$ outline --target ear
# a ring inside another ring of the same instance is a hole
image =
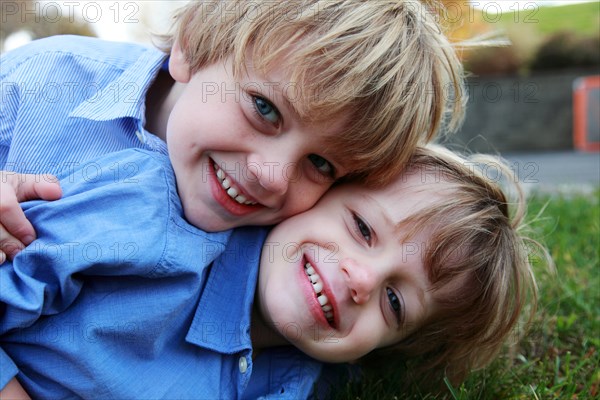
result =
[[[185,55],[182,50],[178,41],[179,40],[175,40],[172,47],[169,62],[169,72],[175,81],[182,83],[188,83],[191,78],[190,66],[186,59]]]

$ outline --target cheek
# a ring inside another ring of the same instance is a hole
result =
[[[181,139],[185,136],[186,128],[190,125],[187,116],[186,118],[187,113],[183,110],[182,111],[183,106],[178,102],[170,113],[167,124],[167,129],[166,133],[167,137],[167,142],[170,150],[171,146],[182,147]]]
[[[372,307],[361,309],[350,329],[345,335],[345,339],[348,341],[349,351],[357,358],[361,357],[377,348],[384,347],[397,342],[397,334],[395,327],[391,327],[386,324],[378,304],[376,306],[374,301]]]
[[[312,208],[317,202],[326,192],[330,188],[330,184],[325,185],[316,183],[305,179],[302,179],[291,183],[286,202],[286,206],[282,218],[287,218],[306,211]]]
[[[367,329],[360,332],[356,331],[349,335],[342,337],[324,332],[315,341],[315,337],[306,337],[304,343],[300,344],[301,349],[311,356],[324,362],[339,363],[354,361],[366,355],[375,349],[378,343],[375,339],[377,335],[375,331],[367,327]]]
[[[293,333],[300,328],[309,325],[304,319],[306,314],[303,297],[297,286],[294,268],[294,266],[286,262],[277,262],[272,267],[267,276],[260,285],[260,297],[261,311],[265,320],[273,324],[278,332],[287,339],[292,341],[298,336]]]

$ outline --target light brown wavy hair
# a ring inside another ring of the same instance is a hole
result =
[[[533,315],[537,297],[537,288],[530,258],[534,255],[551,267],[551,259],[543,246],[523,234],[526,205],[523,192],[509,167],[498,157],[479,155],[464,157],[437,145],[418,148],[410,161],[407,171],[420,170],[433,175],[439,180],[442,199],[401,222],[406,240],[425,227],[432,232],[422,256],[437,310],[415,331],[396,345],[375,351],[363,359],[366,366],[382,360],[399,359],[408,360],[407,383],[417,383],[426,388],[443,389],[442,379],[446,377],[454,384],[460,383],[472,370],[484,367],[496,357],[508,339],[516,339]],[[503,190],[503,186],[516,198],[510,202]]]
[[[441,131],[451,131],[458,127],[463,118],[466,95],[464,88],[463,69],[455,48],[447,39],[439,23],[437,11],[417,0],[380,0],[374,1],[352,0],[205,0],[191,2],[177,13],[172,34],[162,37],[164,50],[168,52],[175,40],[179,43],[193,72],[228,57],[233,60],[234,74],[242,74],[250,56],[253,67],[265,72],[275,67],[287,70],[296,88],[294,104],[303,118],[314,121],[325,121],[339,115],[349,116],[349,121],[341,134],[331,140],[327,147],[351,166],[349,177],[363,179],[372,184],[385,184],[403,168],[417,145],[431,140]]]

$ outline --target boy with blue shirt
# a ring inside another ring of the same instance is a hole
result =
[[[166,156],[142,150],[128,150],[111,154],[98,161],[98,179],[89,180],[84,168],[62,179],[63,199],[49,203],[37,201],[25,203],[26,214],[38,231],[40,237],[15,257],[14,263],[2,265],[2,347],[20,367],[19,380],[33,398],[164,398],[237,398],[246,390],[252,370],[250,335],[250,314],[261,246],[267,230],[260,228],[241,228],[236,231],[206,233],[192,226],[184,219],[172,169]],[[296,388],[280,376],[279,381],[292,398],[305,397],[320,369],[301,359],[289,367],[310,371],[309,384]],[[4,355],[1,365],[3,381],[16,373],[15,365]],[[72,353],[74,363],[70,365],[52,355]],[[274,366],[269,368],[274,377],[290,372]],[[35,281],[19,282],[24,273]],[[179,390],[171,389],[169,385],[179,385]],[[127,172],[134,165],[136,173]]]
[[[335,180],[356,177],[383,184],[401,169],[417,143],[433,138],[447,115],[450,127],[458,125],[463,113],[462,67],[452,47],[429,11],[420,1],[406,0],[367,2],[355,0],[273,1],[193,1],[177,15],[173,34],[164,39],[165,52],[136,45],[66,36],[40,40],[2,56],[0,124],[0,169],[7,171],[0,183],[3,213],[0,217],[0,259],[7,253],[9,258],[34,238],[34,230],[19,211],[17,198],[59,198],[58,186],[47,183],[24,182],[12,173],[63,173],[107,153],[132,147],[172,153],[176,171],[184,163],[196,163],[196,173],[177,178],[196,181],[195,193],[182,194],[182,200],[202,204],[205,212],[192,222],[206,230],[215,231],[243,225],[272,224],[311,207]],[[217,177],[218,169],[227,179]]]
[[[518,320],[528,292],[535,289],[522,238],[518,233],[522,209],[509,218],[507,201],[496,182],[473,170],[474,164],[438,147],[418,148],[404,174],[380,190],[348,183],[332,189],[310,210],[286,220],[272,229],[250,226],[213,234],[197,229],[186,220],[185,205],[179,201],[176,175],[166,156],[144,150],[125,150],[97,159],[98,173],[92,181],[84,168],[62,176],[63,198],[54,202],[34,201],[22,204],[26,214],[38,231],[40,237],[16,256],[13,262],[0,266],[0,296],[3,310],[0,325],[2,387],[15,376],[33,398],[308,398],[311,394],[323,361],[336,363],[357,360],[373,352],[402,357],[422,355],[436,367],[431,369],[454,378],[490,360]]]

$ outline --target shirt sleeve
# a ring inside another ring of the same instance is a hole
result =
[[[25,173],[48,173],[57,174],[63,172],[66,164],[95,159],[100,155],[131,147],[149,148],[150,144],[163,152],[167,148],[161,140],[148,133],[149,144],[142,144],[136,135],[136,130],[143,133],[144,103],[147,91],[164,56],[159,50],[136,44],[121,42],[111,42],[79,36],[59,35],[32,41],[26,45],[0,55],[0,169]]]
[[[17,367],[10,357],[6,354],[4,350],[0,346],[0,391],[4,388],[12,378],[16,376],[18,372],[18,368]]]
[[[175,190],[167,168],[155,158],[139,150],[127,150],[109,155],[92,164],[87,164],[61,179],[63,198],[54,202],[34,201],[22,204],[26,214],[36,229],[38,238],[15,257],[13,261],[0,265],[0,334],[31,326],[40,316],[60,313],[76,300],[86,276],[106,276],[135,275],[152,277],[163,256],[171,203]]]
[[[0,56],[0,63],[2,66],[0,74],[0,159],[3,165],[5,160],[7,159],[20,101],[18,84],[13,74],[18,65],[26,60],[23,51],[16,50]]]
[[[51,87],[55,89],[60,87],[64,80],[62,76],[57,76],[55,66],[59,64],[64,55],[53,50],[58,50],[53,47],[56,40],[37,40],[1,55],[0,60],[2,67],[0,71],[0,153],[1,169],[7,169],[4,164],[8,157],[13,139],[13,135],[18,122],[19,112],[24,102],[28,101],[39,108],[40,104],[46,102],[44,91]]]

